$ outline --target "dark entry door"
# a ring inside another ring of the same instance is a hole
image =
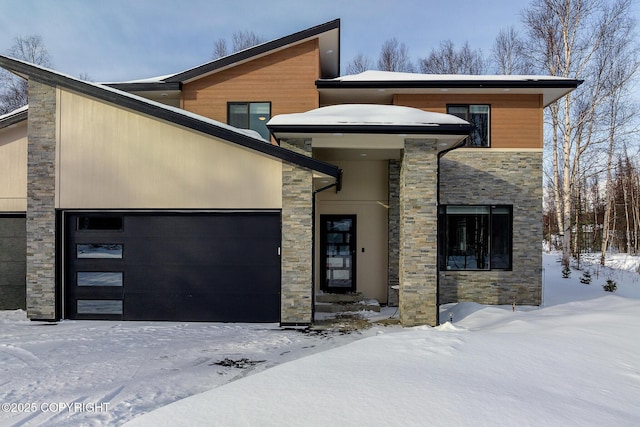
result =
[[[321,215],[320,219],[321,225],[321,254],[320,258],[321,278],[321,289],[326,292],[339,293],[356,291],[356,215]]]
[[[280,212],[178,213],[165,212],[145,213],[67,213],[66,280],[66,317],[78,319],[262,322],[277,322],[280,317]]]

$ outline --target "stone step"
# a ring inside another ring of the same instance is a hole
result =
[[[352,302],[348,301],[344,302],[316,302],[315,307],[316,312],[325,313],[357,312],[360,311],[371,311],[380,312],[380,305],[378,301],[374,299],[360,299],[362,300]]]
[[[362,293],[358,292],[353,292],[351,293],[318,293],[315,297],[315,301],[321,303],[347,303],[358,302],[364,300],[365,298]]]

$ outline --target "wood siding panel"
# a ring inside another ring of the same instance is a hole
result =
[[[61,91],[59,112],[57,207],[65,209],[74,208],[133,209],[139,208],[188,209],[279,209],[281,205],[281,161],[225,141],[87,97],[66,91]]]
[[[445,113],[447,104],[489,104],[491,108],[491,134],[490,138],[491,148],[501,149],[508,148],[543,148],[543,112],[541,95],[510,95],[469,95],[447,94],[399,94],[394,97],[394,104],[418,108],[429,111]]]
[[[27,122],[26,120],[13,126],[0,130],[0,171],[3,171],[0,175],[0,212],[26,212],[27,204]]]
[[[184,109],[222,122],[227,124],[227,102],[271,102],[271,117],[280,114],[309,111],[318,107],[319,97],[314,83],[320,74],[319,56],[317,39],[306,42],[213,74],[184,85],[182,93],[182,104]]]

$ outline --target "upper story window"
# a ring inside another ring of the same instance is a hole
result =
[[[469,122],[474,128],[468,138],[466,146],[471,147],[490,147],[490,105],[447,105],[447,113],[461,118]]]
[[[228,124],[235,127],[245,129],[250,129],[256,131],[266,140],[270,140],[270,134],[266,125],[270,118],[271,114],[271,102],[228,102]]]

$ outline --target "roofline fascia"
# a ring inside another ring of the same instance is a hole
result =
[[[28,119],[28,110],[25,110],[18,113],[10,115],[0,120],[0,129],[6,128],[18,123],[24,121]]]
[[[120,93],[102,89],[98,86],[68,77],[40,67],[0,55],[0,65],[14,72],[24,74],[37,81],[54,87],[59,86],[126,108],[197,131],[220,138],[227,141],[298,165],[336,178],[339,174],[338,167],[280,147],[233,131],[163,107],[159,105],[143,101],[125,93]]]
[[[528,88],[536,88],[540,89],[549,88],[577,88],[584,81],[579,79],[559,80],[528,80],[520,81],[498,80],[478,80],[474,81],[456,80],[428,81],[421,80],[375,81],[345,81],[333,79],[319,79],[315,82],[317,89],[418,89],[422,88],[426,89],[433,88],[443,89],[444,88],[454,89],[459,88],[463,89],[492,88],[500,89],[511,88],[517,89]]]
[[[127,92],[135,92],[158,91],[180,91],[182,88],[182,83],[178,82],[152,82],[130,83],[125,82],[123,83],[106,83],[103,85],[109,87]]]
[[[183,83],[196,78],[201,75],[213,72],[217,70],[234,64],[239,62],[243,62],[249,59],[303,40],[335,29],[340,30],[340,19],[336,19],[268,42],[267,42],[223,57],[163,79],[163,81],[170,83],[180,82]]]
[[[272,134],[281,133],[310,133],[314,134],[323,133],[368,134],[396,134],[419,135],[469,135],[473,129],[473,125],[442,125],[426,126],[404,125],[267,125]]]

